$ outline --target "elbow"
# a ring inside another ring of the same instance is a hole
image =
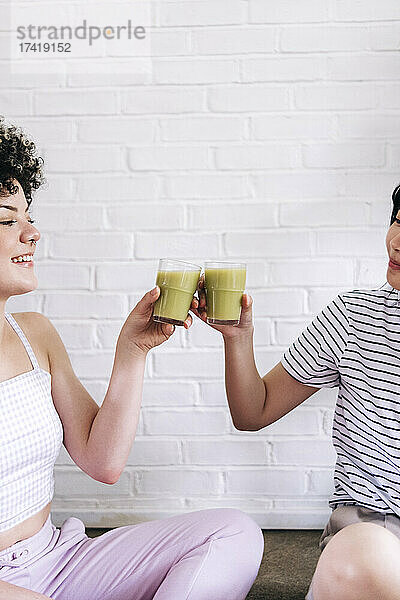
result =
[[[253,411],[247,411],[248,413],[243,415],[246,411],[241,410],[242,416],[238,418],[233,416],[232,411],[231,413],[233,424],[236,430],[243,431],[258,431],[264,428],[270,424],[268,421],[266,413],[266,405],[267,391],[265,382],[263,379],[264,398],[255,398],[255,404],[259,405],[261,408],[257,410],[253,407]],[[252,419],[249,419],[249,412],[253,413]]]
[[[233,418],[232,416],[232,421],[234,426],[236,430],[241,431],[258,431],[268,426],[271,423],[266,419],[266,415],[263,413],[256,418],[252,420],[241,419]]]
[[[241,431],[257,431],[263,428],[263,426],[258,424],[242,422],[235,420],[233,420],[233,424],[236,430]]]
[[[103,473],[101,477],[97,477],[96,480],[102,483],[104,483],[110,485],[116,484],[122,474],[120,473],[117,474],[113,473]]]

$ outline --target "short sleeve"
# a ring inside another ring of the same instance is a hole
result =
[[[342,295],[339,295],[321,311],[310,324],[292,344],[284,354],[281,360],[282,365],[288,373],[298,381],[304,384],[319,388],[328,387],[338,387],[340,379],[339,363],[346,346],[348,337],[348,321],[346,307]]]

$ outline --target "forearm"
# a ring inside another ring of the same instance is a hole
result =
[[[225,384],[227,397],[230,410],[235,428],[243,430],[258,430],[262,425],[262,414],[266,399],[266,388],[263,381],[258,372],[255,363],[253,345],[253,332],[249,335],[241,338],[224,339],[225,363]]]
[[[0,581],[0,600],[52,600],[49,597],[33,591],[2,581]]]
[[[103,402],[92,424],[87,444],[88,455],[98,466],[97,473],[110,481],[106,483],[112,483],[117,480],[125,465],[135,437],[139,417],[142,394],[146,354],[132,352],[126,344],[118,341],[116,349],[113,368],[107,392]]]

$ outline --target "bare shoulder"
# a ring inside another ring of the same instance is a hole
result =
[[[40,313],[36,312],[25,312],[23,313],[12,313],[12,315],[19,325],[25,325],[34,331],[38,329],[41,330],[42,327],[50,323],[49,319]]]
[[[52,327],[53,327],[49,319],[39,312],[21,312],[19,313],[12,313],[12,315],[27,337],[29,341],[41,367],[49,372],[49,350]]]
[[[24,332],[35,335],[40,336],[49,330],[50,323],[49,319],[42,314],[38,312],[21,312],[19,313],[12,313],[12,315]]]

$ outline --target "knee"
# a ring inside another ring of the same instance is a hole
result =
[[[257,539],[263,538],[261,529],[252,518],[245,513],[238,509],[230,508],[222,508],[218,509],[211,509],[215,514],[219,523],[225,530],[229,530],[230,534],[235,533],[243,534],[252,539],[253,537]]]
[[[264,538],[261,530],[254,520],[245,513],[240,510],[231,508],[220,508],[218,509],[211,509],[207,512],[213,513],[213,517],[216,521],[216,526],[215,530],[217,537],[227,537],[235,536],[243,540],[237,539],[237,543],[241,548],[242,555],[247,553],[253,558],[260,563],[263,555],[264,545]]]
[[[367,600],[376,597],[378,591],[383,592],[383,584],[390,573],[386,573],[388,566],[387,560],[382,561],[383,556],[400,556],[399,550],[400,544],[398,539],[391,533],[381,526],[371,523],[362,522],[347,526],[338,532],[327,545],[323,551],[317,565],[313,580],[313,588],[314,600],[332,600],[339,597],[344,600],[355,600],[361,597]],[[384,592],[381,597],[385,597]]]
[[[357,552],[347,552],[344,540],[338,538],[340,532],[338,532],[327,545],[320,556],[313,578],[312,586],[313,590],[313,600],[334,600],[339,597],[342,600],[353,600],[352,590],[357,589],[359,583],[362,579]],[[360,594],[362,590],[358,590]]]

